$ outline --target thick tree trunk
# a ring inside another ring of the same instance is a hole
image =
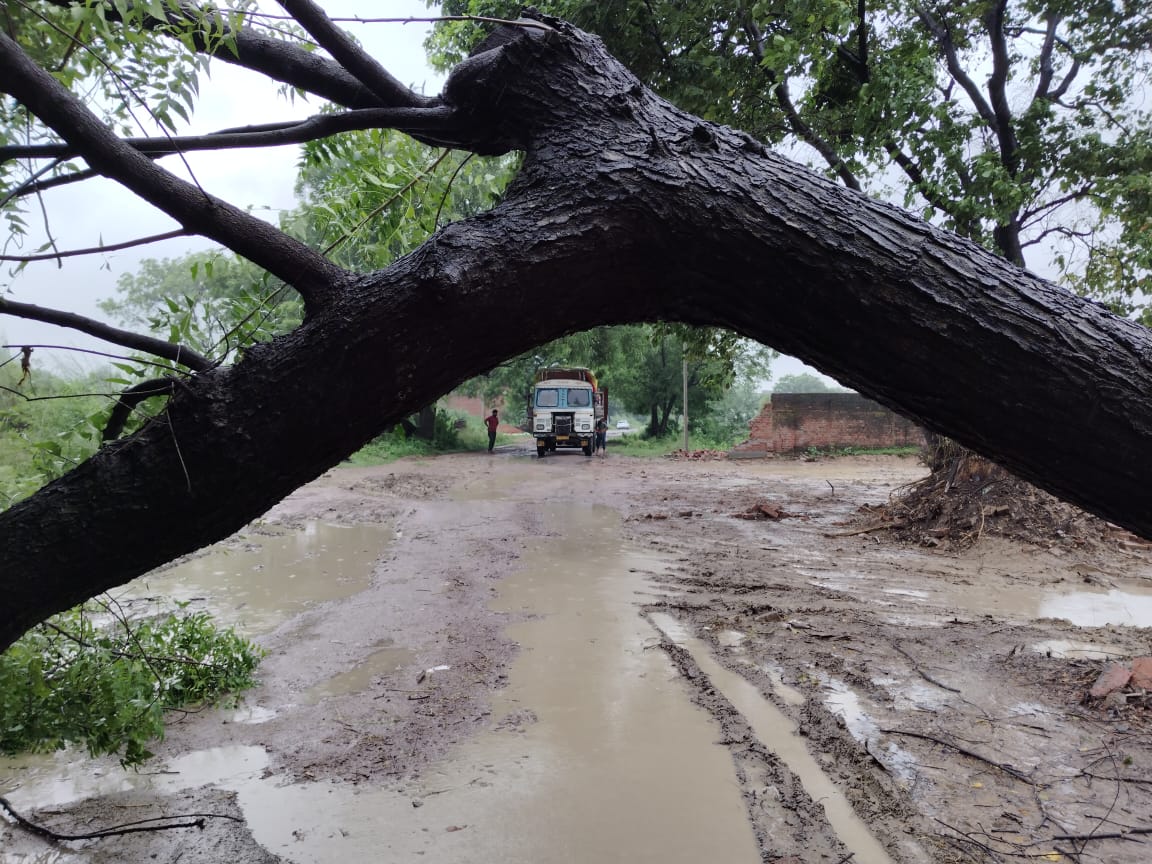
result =
[[[423,248],[383,271],[333,284],[297,331],[248,351],[237,365],[201,373],[178,387],[165,413],[131,438],[106,445],[94,458],[0,516],[0,647],[46,616],[231,533],[368,441],[381,430],[503,359],[563,334],[610,322],[669,320],[727,327],[800,358],[911,418],[972,447],[1040,486],[1152,538],[1152,334],[903,212],[832,184],[769,152],[747,136],[688,116],[647,91],[591,38],[564,28],[543,38],[528,31],[471,60],[448,81],[446,100],[471,108],[471,145],[488,153],[514,146],[526,150],[523,172],[494,211],[440,230]]]

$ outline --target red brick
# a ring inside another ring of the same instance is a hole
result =
[[[1152,657],[1145,656],[1136,658],[1132,661],[1131,670],[1132,674],[1130,683],[1134,687],[1152,691]]]
[[[1108,663],[1090,690],[1089,695],[1095,699],[1101,699],[1127,685],[1132,676],[1132,671],[1128,666],[1118,663]]]

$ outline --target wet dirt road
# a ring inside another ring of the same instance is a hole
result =
[[[184,812],[221,814],[193,836],[171,831],[53,847],[16,829],[0,827],[0,861],[180,861],[293,862],[780,861],[1143,860],[1131,840],[1088,839],[1150,824],[1150,751],[1140,714],[1082,708],[1077,688],[1099,669],[1100,657],[1148,653],[1149,565],[1135,553],[986,544],[959,556],[912,550],[845,533],[844,523],[861,503],[875,503],[922,471],[912,460],[862,459],[820,462],[690,463],[565,455],[540,462],[513,451],[336,471],[297,493],[225,546],[134,585],[121,599],[128,606],[166,595],[218,611],[269,648],[259,686],[238,708],[191,715],[172,727],[154,766],[127,776],[110,760],[32,756],[0,765],[0,791],[16,808],[60,829]],[[776,522],[734,518],[764,499],[794,515]]]

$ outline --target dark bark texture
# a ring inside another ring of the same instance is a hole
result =
[[[247,352],[234,366],[207,370],[177,385],[166,412],[132,437],[110,443],[89,461],[0,516],[1,647],[42,618],[213,541],[224,538],[394,424],[466,379],[549,339],[597,325],[662,319],[723,326],[801,358],[879,402],[988,456],[1026,479],[1138,533],[1152,538],[1152,464],[1142,458],[1152,442],[1152,334],[904,212],[836,185],[772,153],[746,135],[696,119],[653,95],[606,53],[599,40],[556,22],[554,31],[516,30],[465,63],[451,76],[441,100],[458,111],[461,146],[484,152],[524,149],[524,169],[495,210],[442,229],[419,250],[380,272],[341,278],[321,293],[298,330]]]

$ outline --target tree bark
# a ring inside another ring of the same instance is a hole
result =
[[[444,100],[467,111],[471,144],[487,153],[515,146],[525,151],[524,167],[501,203],[489,213],[443,228],[419,250],[382,271],[335,281],[296,331],[247,351],[235,366],[207,370],[178,385],[166,411],[135,435],[104,446],[94,457],[0,516],[0,648],[46,616],[228,535],[404,417],[502,360],[566,333],[609,323],[664,320],[725,327],[800,358],[883,404],[986,455],[1026,479],[1145,536],[1152,537],[1152,334],[912,216],[825,180],[767,150],[744,134],[693,118],[644,89],[595,39],[557,22],[555,33],[513,31],[502,45],[471,58],[448,80]]]

